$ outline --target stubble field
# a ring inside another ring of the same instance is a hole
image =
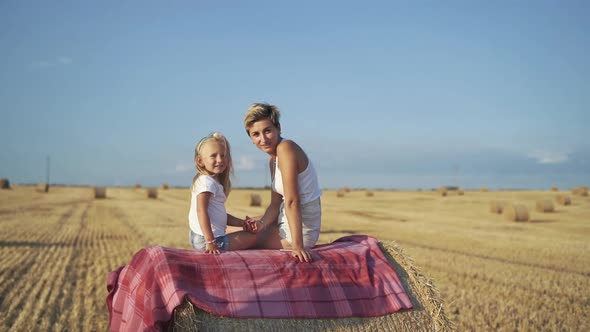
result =
[[[590,198],[572,195],[572,206],[557,205],[553,213],[534,212],[537,199],[554,199],[557,193],[548,191],[466,191],[463,196],[452,195],[444,197],[433,191],[377,191],[369,198],[364,191],[353,191],[339,198],[334,191],[325,191],[322,197],[323,213],[321,244],[349,234],[367,234],[382,240],[395,240],[414,261],[421,272],[432,279],[441,292],[447,313],[461,331],[590,331]],[[105,302],[107,273],[128,262],[140,248],[152,245],[189,248],[187,215],[190,196],[189,189],[159,190],[158,199],[148,199],[145,189],[107,188],[107,199],[94,199],[92,188],[72,187],[52,187],[49,193],[36,193],[33,187],[17,186],[0,192],[0,331],[108,331],[108,315]],[[228,212],[238,216],[263,214],[263,207],[249,207],[250,193],[260,193],[264,204],[268,203],[269,192],[235,189],[227,201]],[[526,204],[532,217],[530,222],[509,222],[501,215],[489,213],[489,204],[493,199]]]

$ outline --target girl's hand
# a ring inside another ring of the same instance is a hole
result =
[[[312,257],[310,252],[304,248],[292,248],[291,251],[292,256],[296,258],[301,262],[312,262]]]
[[[248,232],[255,233],[255,220],[254,220],[248,216],[245,217],[243,225],[243,230]]]
[[[220,251],[217,245],[217,243],[213,242],[215,243],[207,243],[206,245],[205,252],[207,253],[216,254],[220,254]]]
[[[254,233],[254,228],[253,230],[252,224],[254,221],[253,219],[247,216],[246,217],[244,220],[244,222],[242,225],[242,229],[246,231],[247,232]]]
[[[243,229],[246,231],[253,233],[257,233],[261,231],[264,227],[264,223],[260,220],[256,220],[246,216],[246,218],[243,225]]]

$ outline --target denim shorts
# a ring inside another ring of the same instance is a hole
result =
[[[193,248],[200,251],[205,251],[206,247],[206,241],[204,236],[197,234],[190,230],[189,235],[189,240]],[[228,235],[224,235],[216,238],[215,237],[215,241],[218,247],[222,251],[229,251],[229,243],[230,241]]]
[[[303,244],[305,248],[310,248],[316,245],[319,238],[321,225],[321,202],[320,197],[310,202],[303,204],[301,208]],[[288,221],[286,215],[283,202],[280,207],[280,213],[278,218],[279,234],[281,238],[286,240],[292,244],[292,238]]]

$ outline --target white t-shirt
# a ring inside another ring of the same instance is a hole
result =
[[[199,223],[197,212],[197,195],[203,192],[209,192],[213,194],[209,202],[208,209],[208,213],[214,238],[225,235],[227,226],[227,213],[225,207],[226,196],[223,190],[223,186],[212,177],[207,175],[199,175],[193,185],[191,192],[191,204],[188,217],[190,228],[194,233],[205,236]]]

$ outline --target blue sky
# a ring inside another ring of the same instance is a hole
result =
[[[466,188],[567,188],[590,184],[590,146],[588,132],[590,116],[590,2],[584,1],[303,1],[279,3],[275,1],[1,1],[0,6],[0,175],[15,183],[33,183],[45,181],[46,157],[51,156],[51,183],[101,185],[161,185],[189,186],[194,172],[192,163],[194,144],[211,131],[221,131],[230,139],[236,172],[233,186],[263,186],[269,182],[265,161],[267,157],[249,142],[241,122],[250,103],[264,101],[278,105],[282,111],[283,135],[300,143],[315,163],[322,187],[421,188],[456,185]]]

